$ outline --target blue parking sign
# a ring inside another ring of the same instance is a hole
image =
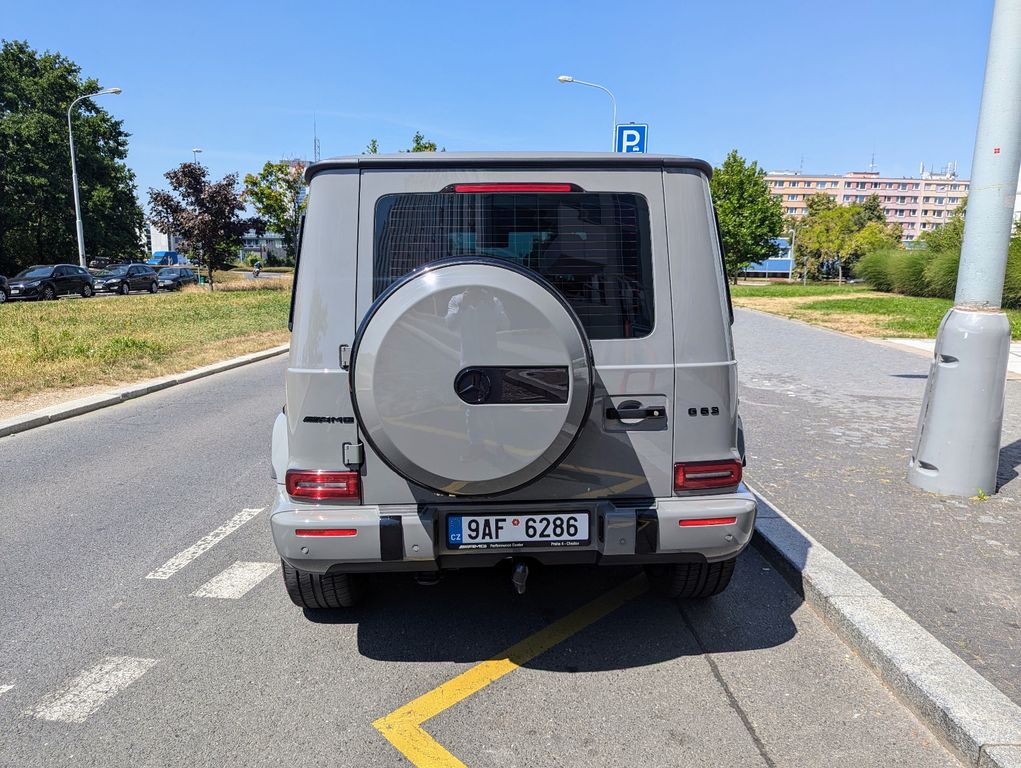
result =
[[[647,153],[647,146],[648,124],[632,124],[616,125],[615,146],[615,151],[622,153]]]

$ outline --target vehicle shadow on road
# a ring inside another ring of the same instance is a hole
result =
[[[1021,466],[1021,438],[1009,444],[1002,446],[999,453],[999,463],[997,475],[998,488],[1005,485],[1018,477],[1018,467]]]
[[[410,576],[389,575],[372,578],[366,602],[355,611],[339,613],[305,611],[306,619],[318,623],[357,624],[358,652],[379,661],[413,662],[474,662],[500,657],[504,650],[642,572],[635,568],[602,568],[586,567],[533,569],[525,596],[512,590],[509,567],[454,572],[433,587],[418,586]],[[593,624],[584,627],[547,652],[528,662],[526,667],[571,673],[641,667],[687,656],[769,648],[789,641],[797,632],[792,616],[803,600],[755,550],[749,549],[740,557],[732,584],[724,594],[704,601],[671,601],[650,591],[635,598]]]

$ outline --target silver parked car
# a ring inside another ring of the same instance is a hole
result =
[[[654,586],[672,597],[708,597],[724,590],[754,528],[755,500],[741,483],[744,454],[727,284],[705,162],[678,157],[612,154],[419,154],[341,158],[316,163],[306,171],[310,189],[292,303],[292,335],[284,409],[273,428],[272,460],[278,491],[270,520],[288,594],[306,608],[341,608],[355,604],[363,573],[407,571],[433,579],[439,571],[513,561],[513,584],[523,592],[530,564],[644,565]]]

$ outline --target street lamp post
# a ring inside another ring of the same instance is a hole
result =
[[[69,133],[69,140],[72,174],[74,203],[75,207],[77,240],[79,255],[79,261],[81,268],[86,266],[83,230],[76,163],[71,116],[73,108],[82,100],[101,95],[110,94],[117,95],[121,93],[122,89],[118,87],[104,89],[95,93],[81,96],[72,101],[68,108],[67,114]]]
[[[573,83],[590,87],[596,88],[603,91],[610,96],[613,110],[613,122],[611,140],[611,150],[615,151],[616,145],[617,106],[615,98],[612,92],[607,88],[601,85],[594,83],[580,80],[568,75],[561,75],[557,78],[560,83]]]
[[[193,163],[197,163],[197,154],[202,153],[204,149],[196,147],[192,149],[193,155]]]

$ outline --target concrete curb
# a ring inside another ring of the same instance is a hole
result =
[[[51,423],[87,413],[111,406],[181,384],[280,355],[288,351],[290,345],[282,345],[265,350],[241,356],[170,376],[145,381],[130,385],[125,388],[67,402],[0,421],[0,438],[32,429]]]
[[[957,752],[968,764],[980,768],[1021,768],[1021,708],[924,629],[842,561],[825,548],[752,488],[759,501],[754,542],[759,550],[791,580],[806,600],[941,740]]]

